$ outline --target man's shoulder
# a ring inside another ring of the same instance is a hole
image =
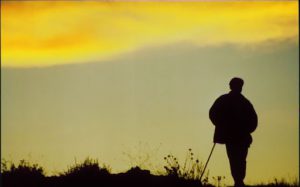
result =
[[[222,102],[227,102],[225,101],[232,102],[238,102],[243,103],[247,105],[252,105],[250,101],[251,100],[249,100],[242,94],[234,94],[230,92],[229,93],[221,95],[217,100],[221,101]]]
[[[216,99],[214,104],[220,106],[220,105],[224,105],[226,102],[227,104],[227,102],[229,99],[229,95],[228,94],[224,94],[220,96]]]
[[[235,102],[233,101],[237,100],[241,102],[242,101],[244,103],[251,104],[251,103],[244,95],[240,94],[236,95],[231,93],[228,93],[224,94],[220,96],[216,99],[216,102],[223,102],[227,101],[230,102]]]
[[[225,94],[224,94],[218,97],[217,100],[225,100],[229,98],[229,94],[227,93]]]
[[[242,98],[244,101],[245,102],[248,104],[251,104],[250,100],[243,95],[241,93]]]

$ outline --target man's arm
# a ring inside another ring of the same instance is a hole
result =
[[[212,106],[209,111],[209,117],[212,122],[215,126],[219,126],[221,124],[222,106],[222,96],[220,97],[216,100]]]
[[[258,122],[258,118],[254,108],[252,104],[249,101],[249,129],[250,133],[254,132],[256,130]]]

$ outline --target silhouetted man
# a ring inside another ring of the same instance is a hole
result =
[[[246,159],[249,147],[252,141],[251,133],[256,129],[257,125],[257,115],[252,105],[249,100],[244,97],[241,93],[244,82],[241,78],[233,78],[229,83],[231,91],[227,94],[220,96],[214,103],[209,112],[210,119],[215,126],[214,143],[226,144],[226,149],[230,164],[231,172],[236,187],[244,186],[244,180],[246,173]]]

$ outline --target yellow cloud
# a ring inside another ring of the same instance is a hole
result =
[[[183,41],[190,42],[200,46],[211,45],[221,45],[225,43],[233,43],[238,45],[253,44],[263,42],[267,40],[278,40],[289,39],[298,40],[298,1],[282,2],[179,2],[129,2],[64,2],[60,1],[54,2],[40,2],[28,1],[26,2],[3,2],[1,8],[1,50],[2,66],[9,67],[44,66],[69,63],[79,63],[109,59],[121,54],[136,50],[142,47],[161,45]]]

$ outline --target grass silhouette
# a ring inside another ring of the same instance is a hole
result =
[[[144,170],[137,166],[131,168],[127,171],[123,173],[113,174],[109,166],[105,165],[100,166],[99,162],[95,159],[87,158],[81,163],[76,163],[65,171],[53,176],[46,176],[43,168],[37,164],[33,164],[25,160],[21,160],[18,165],[15,164],[6,160],[1,160],[1,186],[6,187],[86,187],[149,187],[185,187],[214,186],[208,182],[208,171],[201,183],[199,179],[203,169],[203,165],[197,158],[196,160],[191,149],[189,148],[184,164],[180,164],[177,158],[170,154],[164,157],[165,163],[165,174],[155,175],[151,174],[149,170]],[[259,187],[294,187],[299,186],[299,182],[296,179],[293,183],[289,183],[283,179],[282,180],[274,179],[274,181],[268,184],[264,184],[252,185]]]
[[[46,178],[44,174],[44,171],[42,167],[41,167],[37,164],[31,164],[25,160],[21,160],[19,164],[17,166],[13,163],[11,163],[9,167],[9,161],[2,160],[1,163],[1,186],[12,186],[10,187],[17,186],[39,186],[43,185]]]
[[[167,175],[171,176],[175,176],[181,178],[189,180],[200,180],[200,178],[204,168],[203,164],[199,161],[200,160],[195,158],[194,154],[191,149],[189,149],[187,154],[183,165],[180,165],[180,164],[177,158],[171,154],[167,155],[169,156],[163,157],[166,162],[166,166],[164,166]],[[208,185],[208,173],[209,175],[208,171],[207,174],[205,178],[203,179],[202,184],[206,185],[207,183]]]

